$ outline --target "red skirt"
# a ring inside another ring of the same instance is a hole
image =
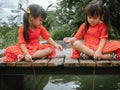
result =
[[[17,56],[20,55],[24,55],[19,45],[14,45],[16,46],[10,46],[6,48],[5,53],[4,51],[5,57],[4,62],[12,62],[17,61]],[[51,58],[55,56],[56,55],[56,51],[54,47],[54,46],[47,44],[42,44],[38,46],[35,46],[27,45],[28,52],[32,55],[34,53],[38,50],[41,50],[49,47],[50,48],[52,49],[52,52],[49,56],[48,54],[48,58]]]
[[[102,53],[109,53],[113,52],[117,54],[118,56],[117,60],[120,59],[120,42],[115,40],[111,40],[107,42],[106,43],[102,51]],[[79,58],[80,56],[80,52],[74,48],[73,49],[73,50],[71,58]],[[85,43],[86,46],[93,50],[97,50],[98,46],[94,46],[86,44]]]

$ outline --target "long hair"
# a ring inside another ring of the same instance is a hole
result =
[[[44,9],[39,5],[35,4],[30,4],[32,5],[29,5],[26,12],[24,13],[23,18],[23,22],[24,28],[23,33],[25,41],[28,42],[29,40],[28,29],[29,31],[29,23],[28,21],[29,17],[28,19],[29,15],[30,15],[35,18],[39,17],[40,15],[44,20],[46,17],[46,13]]]
[[[85,11],[85,33],[87,31],[89,27],[89,23],[87,19],[87,16],[96,16],[94,15],[100,16],[102,21],[106,24],[107,30],[110,30],[111,28],[110,22],[109,9],[107,5],[102,3],[102,2],[95,0],[92,1],[86,6]]]

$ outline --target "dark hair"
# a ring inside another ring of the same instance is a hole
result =
[[[105,4],[102,4],[102,2],[95,0],[94,0],[92,1],[86,6],[85,11],[85,16],[86,14],[85,19],[85,31],[87,31],[89,26],[89,24],[87,18],[88,14],[90,16],[94,16],[95,15],[100,16],[102,21],[106,24],[107,30],[110,30],[111,28],[110,22],[109,11],[108,7],[105,2]]]
[[[24,13],[23,18],[24,29],[23,33],[25,41],[28,42],[29,40],[28,32],[29,28],[28,16],[30,15],[35,18],[39,17],[40,15],[44,20],[46,17],[46,13],[44,9],[39,5],[35,4],[30,4],[32,5],[29,5],[26,12]]]

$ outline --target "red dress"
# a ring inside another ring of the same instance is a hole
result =
[[[98,47],[100,42],[101,38],[105,38],[108,39],[108,34],[106,30],[106,25],[102,22],[100,22],[100,23],[94,26],[89,26],[89,27],[86,33],[84,33],[84,31],[85,23],[82,24],[78,30],[74,37],[78,39],[79,40],[83,39],[84,37],[84,42],[83,40],[84,45],[85,45],[91,49],[93,50],[97,50]],[[111,40],[107,42],[106,42],[105,46],[103,48],[102,53],[116,52],[114,53],[118,54],[118,57],[120,57],[120,42],[119,42],[115,40]],[[71,58],[79,58],[80,56],[80,52],[76,50],[73,48],[73,52]]]
[[[50,37],[50,35],[44,27],[44,26],[41,25],[41,26],[34,30],[28,30],[29,40],[29,42],[27,42],[24,40],[23,31],[23,26],[24,28],[23,24],[19,29],[18,36],[18,43],[14,46],[10,46],[6,48],[5,53],[4,52],[6,59],[5,57],[4,62],[18,61],[17,60],[17,56],[20,55],[24,55],[20,47],[21,42],[22,43],[26,44],[26,46],[28,50],[28,51],[31,55],[37,51],[37,50],[44,49],[49,47],[52,48],[52,53],[47,57],[49,58],[53,57],[55,54],[56,53],[55,50],[54,46],[47,44],[40,44],[40,38],[41,36],[44,40],[48,40]]]

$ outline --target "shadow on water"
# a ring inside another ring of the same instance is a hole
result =
[[[24,82],[25,80],[25,85],[24,90],[120,90],[120,76],[103,75],[99,76],[85,75],[41,75],[35,76],[27,75],[26,77],[25,75]]]
[[[35,75],[37,76],[32,75],[28,75],[24,77],[24,81],[25,85],[24,90],[43,90],[43,89],[48,82],[49,80],[49,78],[51,76],[47,75]]]

